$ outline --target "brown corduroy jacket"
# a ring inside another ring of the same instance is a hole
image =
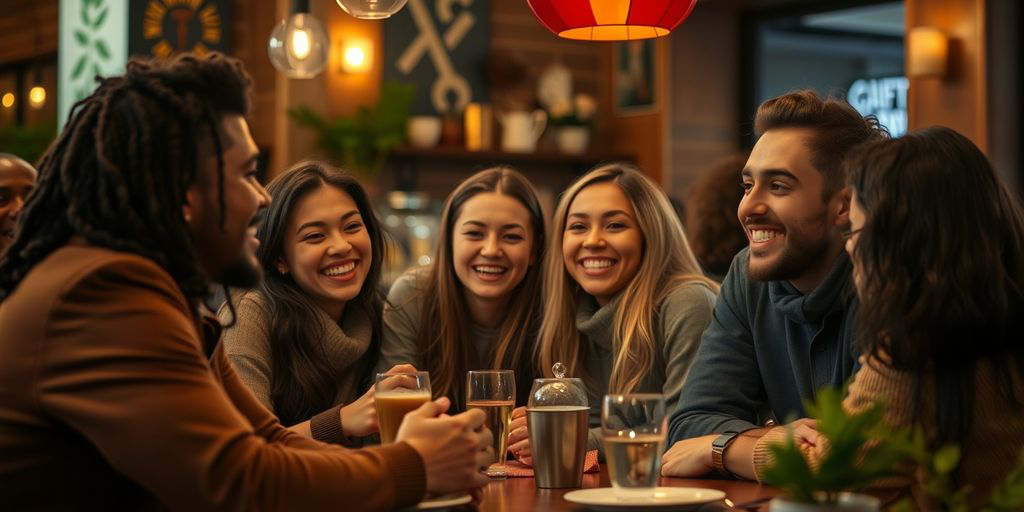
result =
[[[235,510],[388,509],[418,502],[424,494],[425,476],[421,458],[407,443],[355,450],[326,445],[289,432],[250,394],[219,349],[207,356],[220,330],[195,319],[180,288],[160,266],[140,256],[71,243],[39,262],[0,307],[0,510],[46,510],[107,509]]]

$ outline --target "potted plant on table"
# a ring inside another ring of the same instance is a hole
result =
[[[593,97],[583,93],[577,93],[571,102],[559,102],[549,105],[549,112],[550,124],[555,127],[557,144],[560,151],[569,154],[584,154],[589,146],[590,135],[597,106]]]

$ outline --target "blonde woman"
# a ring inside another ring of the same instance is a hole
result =
[[[383,314],[384,334],[378,372],[397,364],[408,363],[429,372],[434,393],[452,399],[455,411],[465,408],[466,371],[480,369],[515,369],[520,404],[524,401],[534,376],[531,353],[539,326],[540,267],[545,238],[544,217],[534,189],[528,180],[518,172],[508,167],[496,167],[478,172],[459,184],[442,206],[440,235],[432,266],[409,270],[392,285]]]
[[[564,362],[570,375],[584,378],[591,407],[589,449],[599,449],[600,403],[606,393],[653,392],[665,394],[668,410],[673,410],[705,328],[709,324],[718,286],[704,276],[665,193],[636,168],[622,164],[611,164],[593,169],[568,188],[559,202],[553,219],[552,242],[545,259],[544,312],[536,353],[541,372],[550,377],[553,363]],[[525,463],[531,462],[524,409],[516,409],[511,429],[510,450]]]

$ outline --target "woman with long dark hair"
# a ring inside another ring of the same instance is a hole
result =
[[[257,233],[260,244],[258,256],[265,278],[259,287],[238,297],[235,320],[222,337],[226,352],[242,378],[258,399],[291,428],[323,441],[348,444],[377,430],[373,390],[361,393],[370,386],[371,372],[379,354],[380,322],[383,299],[378,289],[386,249],[382,229],[362,186],[352,176],[318,161],[300,162],[273,180],[267,188],[273,201],[264,214]],[[230,321],[230,312],[224,307],[220,315]]]
[[[887,421],[895,427],[922,427],[931,448],[954,442],[962,448],[962,458],[953,478],[957,486],[971,485],[969,500],[972,509],[988,501],[992,487],[1006,475],[1018,459],[1024,439],[1024,344],[1018,321],[1024,314],[1024,214],[1017,198],[1003,184],[984,155],[967,138],[947,127],[932,127],[895,139],[870,143],[857,151],[847,163],[848,182],[852,187],[849,234],[846,247],[854,266],[853,280],[862,305],[857,322],[864,363],[850,387],[843,408],[860,411],[884,397]],[[763,438],[757,449],[765,455],[767,443],[785,433],[780,431]],[[920,491],[909,478],[902,485],[904,491]]]

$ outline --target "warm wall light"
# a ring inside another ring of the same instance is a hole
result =
[[[35,86],[30,89],[29,94],[29,103],[32,108],[38,109],[42,107],[45,103],[46,99],[46,91],[44,87],[40,86]]]
[[[368,39],[356,38],[343,41],[341,45],[342,49],[342,70],[346,73],[364,73],[369,71],[372,65],[373,59],[372,42]]]
[[[9,108],[13,106],[15,102],[15,95],[9,92],[4,94],[0,100],[0,104],[5,108]]]
[[[948,39],[944,33],[938,29],[927,27],[917,27],[910,30],[908,40],[908,49],[909,53],[907,75],[913,77],[942,76],[946,74],[948,58]]]

